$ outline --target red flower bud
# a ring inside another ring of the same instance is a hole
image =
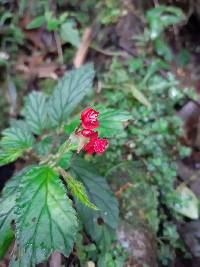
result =
[[[95,110],[91,108],[87,108],[81,113],[82,127],[88,130],[91,130],[98,127],[99,126],[99,122],[97,118],[99,114],[100,113]]]
[[[84,146],[85,151],[86,151],[90,154],[91,154],[95,152],[98,154],[100,154],[104,152],[106,148],[106,147],[108,144],[108,140],[105,138],[93,137],[95,138],[91,138],[89,142]]]
[[[98,132],[94,132],[93,130],[86,129],[82,129],[84,130],[81,130],[81,134],[85,137],[88,137],[93,138],[98,137]]]

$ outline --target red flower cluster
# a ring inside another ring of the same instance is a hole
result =
[[[81,133],[82,136],[89,138],[89,142],[85,144],[84,149],[90,154],[94,153],[94,152],[98,153],[102,153],[105,151],[107,144],[108,146],[108,141],[106,138],[102,138],[98,137],[98,132],[93,131],[93,129],[98,127],[99,125],[98,116],[99,114],[100,113],[95,110],[91,108],[86,108],[81,114],[82,127],[85,128],[82,130],[78,132]]]

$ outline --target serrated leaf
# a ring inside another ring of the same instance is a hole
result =
[[[48,166],[42,165],[41,166],[33,168],[24,175],[19,188],[17,202],[17,221],[16,225],[17,231],[17,238],[21,249],[29,259],[31,265],[35,266],[35,264],[45,261],[52,251],[56,250],[62,253],[67,257],[72,250],[78,225],[75,211],[72,207],[71,201],[67,196],[64,187],[59,179],[58,174]]]
[[[110,137],[117,134],[121,131],[123,130],[123,122],[128,120],[132,118],[131,114],[129,112],[120,110],[112,109],[99,109],[97,108],[100,114],[99,115],[99,124],[98,131],[100,136],[104,137]]]
[[[25,130],[18,127],[11,127],[6,129],[2,132],[3,136],[0,142],[0,145],[2,149],[7,150],[14,149],[12,150],[19,149],[26,149],[31,147],[34,140],[33,136],[32,135],[28,130],[26,132]]]
[[[23,152],[23,150],[7,150],[9,151],[0,150],[0,166],[7,164],[14,161],[21,156],[22,156]]]
[[[190,189],[186,186],[180,186],[176,189],[182,203],[175,206],[175,210],[179,213],[191,219],[198,219],[199,217],[199,202],[196,196],[191,189]]]
[[[92,168],[84,160],[78,159],[72,163],[71,167],[74,174],[84,185],[87,193],[90,199],[99,209],[98,211],[90,209],[80,202],[76,204],[79,215],[84,224],[87,231],[90,235],[93,240],[96,241],[101,248],[104,249],[109,246],[113,237],[116,228],[118,223],[118,204],[116,199],[114,195],[111,191],[105,179],[95,173],[97,172]]]
[[[23,110],[23,114],[25,117],[26,121],[29,126],[31,131],[36,134],[41,134],[42,130],[47,126],[47,113],[48,109],[47,104],[47,97],[42,92],[38,92],[34,91],[30,93],[26,99],[25,104],[25,106]]]
[[[61,25],[61,29],[60,31],[61,37],[64,41],[69,43],[78,48],[80,44],[80,41],[79,32],[75,27],[74,29],[74,25],[70,22],[67,22]]]
[[[70,73],[65,74],[63,78],[59,82],[52,95],[49,100],[49,112],[52,123],[56,126],[62,123],[62,122],[66,122],[68,116],[74,109],[79,103],[91,87],[94,76],[94,70],[92,64],[86,64],[78,69],[68,72]]]
[[[97,210],[99,209],[92,203],[91,202],[88,197],[87,194],[86,190],[84,186],[81,182],[76,180],[72,177],[71,176],[67,176],[66,179],[68,185],[72,193],[77,199],[90,208]]]
[[[27,168],[19,172],[8,181],[5,186],[1,194],[0,201],[0,259],[3,257],[9,246],[14,238],[14,233],[13,229],[11,225],[12,222],[15,218],[14,210],[15,208],[15,203],[17,192],[18,186],[21,178],[23,174]]]
[[[6,129],[2,132],[3,136],[0,142],[0,165],[6,164],[15,160],[22,155],[24,151],[28,149],[32,146],[34,139],[32,135],[27,129],[18,127],[11,127]]]

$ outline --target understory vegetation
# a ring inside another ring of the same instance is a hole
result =
[[[0,67],[1,71],[0,86],[0,105],[1,109],[0,120],[1,135],[0,148],[0,174],[2,174],[0,200],[0,266],[21,267],[47,266],[94,267],[153,267],[160,266],[193,267],[198,266],[200,256],[198,239],[199,207],[198,160],[200,146],[198,142],[199,118],[198,84],[190,77],[191,67],[197,68],[193,55],[197,56],[199,52],[197,43],[193,48],[189,40],[185,41],[188,34],[187,29],[193,21],[199,22],[198,12],[190,2],[184,5],[171,1],[142,1],[98,0],[18,1],[2,0],[0,4]],[[196,108],[196,124],[192,122],[186,126],[186,118],[195,112],[190,110],[183,116],[188,104]]]

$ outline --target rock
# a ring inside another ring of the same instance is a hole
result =
[[[118,229],[117,233],[118,239],[124,248],[129,252],[131,257],[136,261],[138,265],[136,266],[141,267],[145,264],[146,264],[151,267],[155,267],[157,266],[156,257],[157,259],[156,246],[156,242],[155,238],[152,234],[148,229],[141,226],[139,226],[135,228],[131,225],[123,221],[122,221]]]

